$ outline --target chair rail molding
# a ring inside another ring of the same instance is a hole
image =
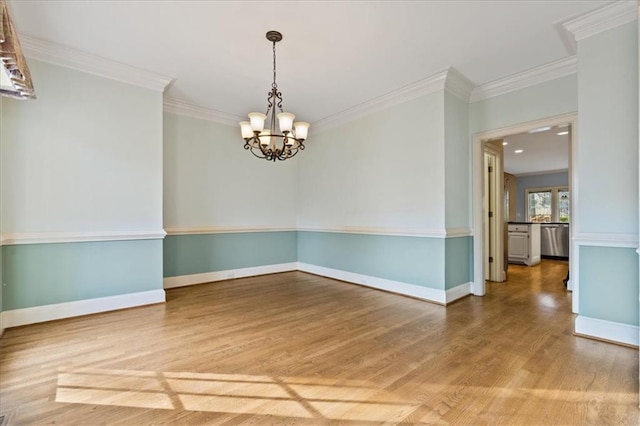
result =
[[[355,234],[372,235],[395,236],[434,238],[445,238],[449,235],[446,228],[406,228],[384,227],[364,227],[346,226],[342,227],[324,226],[302,226],[298,226],[297,230],[303,232],[317,232],[334,233]]]
[[[2,234],[0,237],[0,245],[44,244],[51,243],[95,242],[108,241],[142,240],[155,239],[162,239],[168,234],[163,230],[145,230],[141,231],[120,231],[76,232],[52,232],[30,233],[22,233]]]
[[[297,227],[279,226],[233,226],[211,227],[203,226],[201,227],[169,227],[165,228],[167,235],[187,235],[210,234],[239,233],[250,233],[273,232],[284,232],[297,231]]]
[[[639,242],[638,234],[630,233],[575,233],[572,240],[579,246],[597,246],[623,248],[638,248]]]

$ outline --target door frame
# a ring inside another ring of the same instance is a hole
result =
[[[568,123],[571,127],[569,143],[569,177],[571,216],[569,258],[570,280],[567,286],[568,290],[573,291],[572,304],[572,311],[577,314],[579,310],[579,271],[576,245],[574,241],[574,235],[579,228],[576,213],[579,207],[578,186],[578,170],[576,160],[578,156],[578,113],[568,113],[486,131],[474,134],[472,138],[472,174],[473,256],[474,261],[472,293],[481,297],[487,293],[484,278],[484,256],[483,201],[482,197],[484,184],[483,164],[484,160],[484,142],[489,140],[502,138],[545,126],[555,126]]]

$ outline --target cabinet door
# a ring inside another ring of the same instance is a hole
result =
[[[524,233],[509,233],[509,257],[525,259],[528,258],[529,253],[528,240],[528,234]]]

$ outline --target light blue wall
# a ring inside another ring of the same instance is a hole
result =
[[[465,284],[473,281],[473,239],[470,237],[458,237],[454,238],[447,238],[445,241],[445,289],[450,289],[462,284]]]
[[[578,235],[603,235],[611,240],[611,234],[638,236],[638,34],[637,21],[598,34],[578,42],[579,84],[579,156],[574,160],[579,170],[577,189],[579,193],[579,207],[576,213]],[[581,316],[634,325],[638,325],[638,255],[630,248],[581,246],[580,251],[579,299]]]
[[[444,259],[445,255],[444,239],[438,238],[407,237],[397,236],[323,232],[298,232],[298,260],[304,263],[411,284],[442,290],[445,289]]]
[[[298,260],[303,263],[443,290],[471,281],[471,239],[467,237],[451,239],[386,235],[387,229],[429,233],[444,232],[446,228],[468,228],[470,224],[470,149],[468,137],[468,104],[446,91],[442,90],[383,110],[314,135],[300,161],[298,187],[298,224],[302,229],[298,234]],[[334,231],[359,229],[356,233]],[[327,232],[311,232],[318,228]]]
[[[123,294],[162,289],[162,240],[134,240],[125,241],[14,245],[2,247],[4,283],[5,282],[3,301],[5,310],[9,310]]]
[[[159,234],[162,230],[162,93],[39,61],[28,59],[38,98],[33,101],[20,101],[3,97],[1,101],[0,190],[1,232],[17,240],[34,235],[104,235],[138,233]],[[3,309],[8,310],[99,297],[162,289],[162,241],[158,240],[12,245],[2,247]]]
[[[2,184],[1,193],[2,233],[91,232],[115,232],[128,231],[159,232],[162,227],[162,93],[35,60],[28,60],[37,93],[38,99],[25,101],[2,97],[0,121]]]
[[[521,176],[517,176],[517,195],[516,206],[517,210],[516,215],[516,221],[526,221],[526,189],[553,187],[568,187],[569,181],[568,172],[560,172],[558,173],[553,173]]]
[[[638,288],[639,276],[638,256],[633,248],[596,247],[582,246],[580,250],[580,315],[587,317],[631,325],[638,325],[639,312],[638,305],[639,292]]]
[[[447,228],[469,228],[471,224],[471,153],[468,134],[469,112],[469,104],[446,91],[444,97],[445,141],[445,224]]]
[[[170,277],[236,269],[259,266],[296,262],[297,258],[297,236],[295,230],[286,232],[261,232],[177,235],[166,236],[164,243],[164,277]]]
[[[171,277],[293,262],[297,260],[297,237],[295,231],[276,231],[280,229],[296,229],[296,181],[298,162],[306,152],[291,160],[274,163],[256,158],[244,149],[238,127],[169,113],[164,113],[164,226],[169,234],[164,241],[164,277]],[[228,230],[266,230],[270,232],[228,232]],[[179,235],[187,229],[190,235]]]
[[[638,233],[638,43],[637,20],[578,42],[579,72],[579,108],[580,112],[579,127],[579,154],[577,160],[580,172],[578,183],[579,196],[578,233]]]
[[[244,142],[240,136],[239,127],[168,113],[164,113],[164,171],[163,175],[164,197],[164,229],[239,227],[275,227],[296,228],[296,185],[297,163],[304,152],[294,159],[275,163],[257,159],[242,147]]]
[[[386,109],[333,128],[310,135],[305,152],[299,155],[298,194],[298,224],[303,228],[337,229],[347,227],[425,229],[444,228],[445,217],[444,206],[444,93],[439,91]]]

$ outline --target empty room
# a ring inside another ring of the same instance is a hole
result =
[[[634,1],[44,1],[0,0],[0,279],[0,426],[32,424],[208,425],[231,424],[284,424],[637,425],[639,421],[639,188],[638,3]]]

